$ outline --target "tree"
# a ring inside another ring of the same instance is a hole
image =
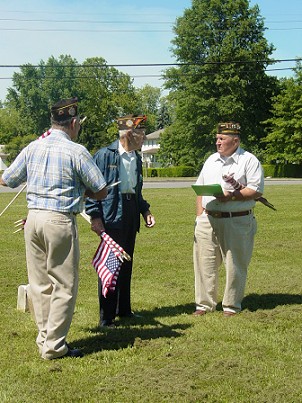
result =
[[[93,153],[99,148],[107,144],[116,138],[117,130],[117,125],[115,120],[119,115],[124,114],[132,113],[136,106],[135,91],[130,76],[106,65],[106,61],[102,58],[88,58],[83,64],[80,70],[79,88],[83,98],[80,103],[80,112],[88,117],[83,127],[83,132],[80,139],[83,144]]]
[[[147,115],[146,129],[146,133],[152,132],[156,130],[157,116],[159,105],[161,92],[160,88],[154,87],[147,84],[141,88],[135,90],[136,97],[138,113],[142,113]]]
[[[9,88],[6,100],[6,104],[9,109],[14,109],[19,112],[22,125],[20,129],[19,135],[26,135],[32,133],[41,134],[50,126],[50,106],[59,99],[71,97],[78,93],[77,81],[78,69],[77,61],[69,56],[62,55],[57,59],[50,57],[47,62],[41,61],[38,67],[28,64],[21,67],[21,72],[13,74],[13,87]]]
[[[37,139],[36,135],[25,135],[23,136],[17,136],[12,139],[5,147],[5,152],[9,154],[8,155],[7,159],[9,163],[13,161],[15,159],[22,149],[26,147],[29,143]]]
[[[268,59],[274,49],[264,38],[264,24],[257,5],[249,9],[249,0],[192,0],[192,7],[185,10],[184,15],[178,19],[174,28],[176,36],[173,40],[173,51],[179,66],[168,69],[165,75],[165,87],[170,89],[170,102],[175,105],[176,119],[169,129],[164,131],[161,141],[160,155],[168,156],[172,164],[201,164],[210,152],[214,151],[214,135],[218,121],[234,120],[241,122],[243,143],[253,151],[253,147],[265,134],[261,122],[270,117],[270,100],[276,89],[276,79],[266,75],[265,70],[268,64],[273,63]]]
[[[10,109],[4,106],[0,109],[0,144],[4,145],[9,143],[15,136],[17,136],[20,131],[21,128],[20,123],[20,116],[17,110],[13,109]]]
[[[163,129],[171,125],[172,122],[173,110],[171,106],[167,97],[162,97],[160,100],[160,104],[159,108],[157,112],[156,129],[159,130],[159,129]]]
[[[105,60],[101,58],[91,58],[86,60],[81,67],[75,59],[62,55],[57,59],[50,57],[47,62],[41,61],[39,66],[26,65],[21,67],[21,72],[13,74],[13,87],[8,89],[8,93],[6,101],[7,108],[11,111],[18,111],[21,124],[19,128],[18,136],[23,136],[34,133],[38,136],[50,127],[50,115],[49,111],[52,104],[63,98],[78,96],[80,113],[86,115],[87,119],[84,125],[80,141],[92,152],[111,141],[117,134],[117,125],[113,122],[121,110],[125,113],[131,113],[137,106],[135,91],[130,76],[107,66]],[[18,141],[13,147],[23,143]]]
[[[267,120],[269,135],[264,139],[267,144],[266,157],[268,163],[302,163],[302,65],[298,61],[295,71],[295,77],[282,80],[282,89],[279,95],[276,96],[273,101],[273,117]]]

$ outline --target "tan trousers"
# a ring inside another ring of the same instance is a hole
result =
[[[64,355],[68,350],[65,340],[70,327],[74,311],[78,287],[79,249],[78,233],[75,215],[43,210],[30,210],[27,219],[24,230],[25,236],[26,252],[28,275],[34,312],[38,330],[38,335],[36,341],[42,358],[51,359]]]
[[[248,266],[251,259],[257,225],[255,217],[251,214],[246,216],[227,218],[214,218],[204,213],[196,219],[195,227],[193,253],[195,280],[195,295],[196,309],[202,309],[211,312],[215,311],[217,305],[218,293],[218,284],[219,268],[223,261],[226,271],[226,282],[222,304],[224,311],[238,312],[240,311],[246,283]]]

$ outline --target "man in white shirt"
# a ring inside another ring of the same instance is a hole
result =
[[[211,155],[204,164],[196,183],[200,185],[221,184],[223,191],[223,195],[217,196],[197,196],[196,205],[196,219],[193,254],[194,258],[195,286],[195,296],[196,310],[193,315],[199,316],[216,310],[218,294],[218,273],[220,265],[224,263],[226,271],[226,282],[222,305],[225,316],[231,316],[241,311],[241,303],[244,295],[248,266],[251,259],[257,225],[253,212],[255,200],[263,194],[264,180],[263,171],[260,163],[254,155],[240,148],[240,124],[232,122],[218,124],[216,140],[217,152]],[[224,175],[230,175],[244,186],[244,189],[236,190],[222,179]]]

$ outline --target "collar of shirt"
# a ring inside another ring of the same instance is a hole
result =
[[[118,150],[121,157],[124,153],[125,154],[129,157],[135,156],[135,152],[133,151],[129,151],[129,152],[125,150],[126,149],[122,146],[121,142],[119,142],[119,146]]]
[[[222,163],[231,162],[238,163],[239,157],[243,150],[242,150],[239,146],[231,156],[224,157],[217,153],[217,160],[220,160],[224,162]]]
[[[71,141],[71,139],[69,135],[65,132],[61,130],[57,129],[52,129],[51,134],[52,136],[56,135],[57,136],[62,136],[67,139]]]

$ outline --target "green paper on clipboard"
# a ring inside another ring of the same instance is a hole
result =
[[[212,196],[221,195],[224,193],[220,184],[210,184],[208,185],[192,185],[192,187],[195,192],[198,196]]]

